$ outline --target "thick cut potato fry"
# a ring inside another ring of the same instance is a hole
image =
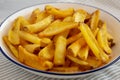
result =
[[[96,30],[96,29],[98,26],[99,19],[100,13],[99,9],[98,11],[97,9],[93,14],[91,19],[90,26],[91,30],[94,30],[92,31]]]
[[[38,18],[39,13],[40,15],[40,10],[41,9],[37,8],[34,10],[33,11],[29,19],[29,22],[33,24],[34,23],[35,23],[37,18]]]
[[[4,36],[3,39],[7,45],[8,46],[15,57],[18,58],[18,49],[17,51],[16,47],[13,46],[9,41],[7,36]]]
[[[76,57],[72,57],[74,56],[67,55],[68,58],[72,61],[78,64],[83,65],[87,65],[89,64],[85,61],[81,60]]]
[[[68,48],[68,49],[70,52],[70,54],[71,52],[73,56],[76,57],[77,56],[79,51],[81,47],[85,45],[86,42],[85,42],[84,38],[79,38],[79,39],[72,43]]]
[[[82,22],[80,27],[79,27],[82,33],[84,38],[85,38],[86,42],[90,48],[93,52],[96,57],[100,60],[104,61],[104,62],[108,61],[109,57],[108,59],[108,54],[107,56],[103,50],[102,50],[97,41],[95,38],[94,34],[92,32],[88,26],[89,25],[87,25],[83,23]],[[103,55],[103,56],[102,57],[102,55]]]
[[[83,60],[87,60],[88,55],[89,51],[89,49],[88,45],[86,45],[84,46],[80,49],[78,53],[78,57],[79,57]]]
[[[47,17],[42,20],[41,21],[34,24],[24,26],[24,29],[25,27],[27,31],[27,28],[29,32],[34,33],[32,32],[37,32],[41,31],[47,27],[53,20],[53,16],[51,15]]]
[[[19,17],[14,21],[13,26],[9,31],[8,34],[8,39],[12,44],[17,45],[20,43],[19,32],[20,28],[21,18]]]
[[[54,47],[52,43],[49,44],[45,47],[38,53],[38,57],[41,58],[48,60],[53,60],[54,52]]]
[[[46,12],[50,14],[55,16],[57,18],[64,18],[68,16],[71,16],[73,14],[74,10],[73,8],[69,8],[65,10],[60,10],[52,6],[49,5],[45,6],[45,8]]]
[[[101,47],[106,53],[111,54],[112,52],[111,48],[110,48],[108,43],[107,36],[106,24],[104,23],[103,25],[98,32],[97,39],[98,42]]]
[[[37,49],[40,50],[40,45],[41,44],[27,44],[23,46],[28,52],[35,53],[33,52]],[[38,48],[39,48],[39,49],[38,49]]]
[[[65,54],[66,50],[67,42],[66,38],[61,35],[59,37],[58,35],[55,43],[55,49],[54,60],[54,64],[57,65],[64,65],[65,63]]]
[[[46,61],[39,59],[38,56],[37,56],[34,54],[28,52],[21,46],[19,46],[19,60],[24,63],[34,68],[41,70],[46,70],[50,68],[48,66],[44,65]]]
[[[19,34],[21,38],[32,43],[39,44],[41,43],[41,39],[38,37],[24,31],[19,31]]]
[[[59,22],[55,23],[46,28],[45,30],[39,33],[39,36],[52,36],[65,31],[73,28],[78,26],[78,23],[72,22]]]
[[[85,38],[86,42],[90,48],[93,52],[95,56],[99,59],[100,59],[100,52],[97,46],[97,42],[92,32],[88,26],[86,24],[82,23],[81,22],[79,29],[80,27],[81,33],[82,33],[84,38]]]

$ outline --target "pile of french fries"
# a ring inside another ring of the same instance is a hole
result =
[[[114,44],[113,37],[108,33],[107,29],[106,24],[104,21],[100,20],[100,12],[101,11],[97,10],[91,14],[86,11],[82,9],[78,9],[76,10],[72,8],[64,9],[64,10],[56,8],[50,5],[46,5],[44,10],[42,10],[42,11],[38,8],[34,10],[33,11],[29,19],[23,18],[25,17],[20,16],[15,20],[14,21],[12,26],[9,30],[8,35],[3,36],[3,39],[15,57],[22,63],[39,70],[50,71],[61,72],[65,73],[78,72],[84,71],[96,68],[101,66],[109,62],[111,56],[112,50],[111,48]]]

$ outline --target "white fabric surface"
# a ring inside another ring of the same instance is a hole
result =
[[[52,2],[67,2],[82,3],[98,7],[107,11],[108,12],[112,13],[115,16],[120,20],[120,0],[0,0],[0,22],[4,20],[7,16],[16,11],[20,9],[28,6],[37,4],[41,3]],[[62,80],[60,79],[48,78],[36,75],[26,71],[17,66],[9,61],[3,56],[1,52],[0,53],[0,80]],[[120,60],[116,62],[116,63],[100,72],[100,73],[84,77],[81,78],[71,79],[68,80],[120,80]]]

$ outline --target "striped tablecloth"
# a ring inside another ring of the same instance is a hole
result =
[[[120,0],[0,0],[0,21],[4,20],[8,15],[22,8],[32,5],[41,3],[54,2],[67,2],[82,3],[98,7],[107,11],[111,13],[115,16],[120,20]],[[62,80],[60,79],[48,78],[36,75],[26,71],[17,66],[9,61],[3,56],[1,52],[0,53],[0,80]],[[116,62],[116,63],[100,72],[97,74],[95,74],[88,76],[80,78],[72,79],[68,79],[71,80],[120,80],[120,60]]]

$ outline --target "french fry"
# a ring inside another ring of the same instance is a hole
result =
[[[80,27],[81,33],[82,33],[84,38],[86,41],[86,42],[90,48],[93,52],[95,56],[99,59],[100,59],[100,52],[97,45],[98,44],[92,32],[88,26],[86,24],[82,23],[81,22],[79,29]]]
[[[93,14],[91,18],[90,26],[91,30],[94,30],[92,31],[96,30],[96,29],[98,26],[99,19],[100,13],[99,9],[98,11],[97,9]]]
[[[83,38],[80,38],[74,42],[69,46],[68,45],[68,50],[71,52],[74,57],[76,57],[77,56],[79,51],[81,47],[85,45],[86,42],[85,41]]]
[[[16,19],[13,24],[13,27],[9,30],[8,35],[8,39],[12,44],[17,45],[20,43],[19,33],[20,27],[21,18],[20,17]]]
[[[64,18],[68,16],[71,16],[73,14],[74,10],[73,8],[69,8],[65,10],[60,10],[52,6],[48,5],[46,5],[45,8],[46,12],[50,14],[55,16],[57,18]]]
[[[54,47],[52,43],[49,44],[41,50],[40,51],[38,54],[38,57],[41,58],[48,60],[53,60],[54,52]]]
[[[98,32],[97,39],[98,42],[101,47],[106,53],[111,54],[112,52],[111,48],[109,46],[107,38],[107,32],[106,25],[105,22]]]
[[[35,50],[39,48],[40,51],[40,44],[27,44],[23,46],[28,52],[33,53],[34,53]]]
[[[65,63],[65,55],[67,43],[66,37],[63,36],[63,33],[62,35],[58,35],[56,39],[55,45],[55,49],[54,60],[54,64],[57,65],[64,65]]]
[[[13,46],[8,39],[8,37],[6,36],[4,36],[3,39],[7,45],[8,46],[15,57],[18,58],[18,49],[17,51],[16,47]]]
[[[89,64],[85,61],[81,60],[76,57],[72,57],[74,56],[67,55],[68,58],[72,61],[78,64],[83,65],[87,65]]]
[[[34,23],[35,23],[37,19],[39,14],[40,14],[40,10],[41,9],[37,8],[34,10],[33,11],[29,19],[29,22],[33,24]]]
[[[19,60],[24,63],[34,68],[41,70],[46,70],[45,66],[44,68],[43,65],[40,65],[44,63],[44,61],[40,60],[37,55],[31,53],[27,51],[21,46],[19,46]]]
[[[52,36],[60,33],[73,28],[78,26],[78,23],[72,22],[58,22],[54,24],[53,24],[48,27],[43,31],[39,33],[39,36]]]
[[[88,55],[89,51],[89,49],[88,45],[86,45],[81,48],[80,49],[78,53],[78,57],[82,59],[83,60],[87,60]]]
[[[95,38],[94,34],[92,32],[88,26],[89,25],[87,25],[83,23],[82,22],[80,27],[79,27],[82,33],[84,38],[85,38],[86,42],[90,48],[93,52],[93,53],[98,59],[104,61],[102,62],[107,62],[109,58],[107,54],[106,56],[106,53],[103,51]]]
[[[24,28],[28,29],[28,31],[32,33],[41,31],[47,27],[53,20],[53,16],[51,15],[38,22],[34,24],[29,25],[25,25]]]
[[[21,38],[32,43],[39,44],[41,43],[41,39],[40,38],[29,33],[24,31],[19,31],[19,34]]]

